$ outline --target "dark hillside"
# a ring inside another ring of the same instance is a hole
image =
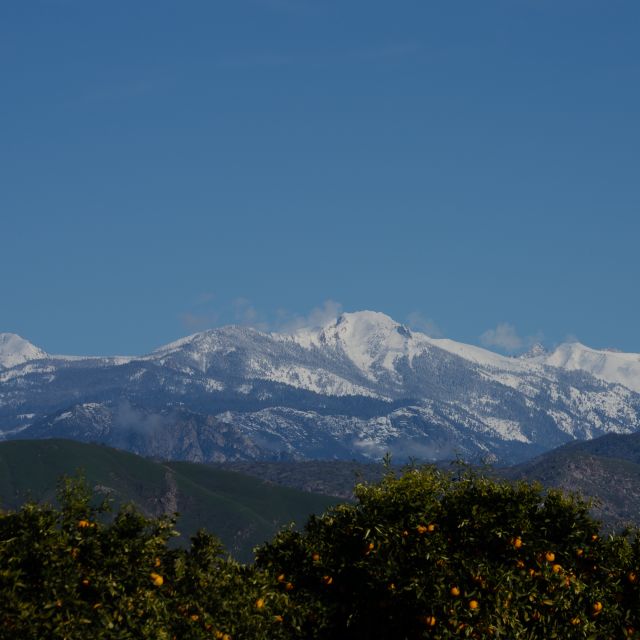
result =
[[[539,481],[546,487],[578,492],[583,497],[594,501],[592,512],[609,529],[619,529],[629,524],[640,526],[640,433],[626,435],[610,434],[592,440],[573,442],[541,455],[530,461],[514,466],[495,469],[497,473],[507,478]],[[299,462],[242,462],[221,464],[221,468],[233,469],[278,484],[295,487],[347,498],[351,497],[354,484],[359,481],[375,482],[381,478],[384,472],[382,465],[340,461],[303,461]]]
[[[229,471],[192,463],[160,463],[102,445],[88,444],[65,440],[33,440],[0,442],[0,503],[3,508],[15,509],[28,500],[53,501],[58,480],[63,474],[72,475],[81,469],[91,487],[98,493],[110,496],[117,505],[133,501],[145,514],[153,516],[177,511],[181,514],[177,525],[183,543],[201,527],[218,536],[228,550],[241,559],[250,559],[252,547],[270,538],[282,526],[293,521],[302,524],[311,513],[320,513],[338,500],[332,498],[266,483],[256,478]]]

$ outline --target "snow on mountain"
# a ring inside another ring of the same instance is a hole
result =
[[[511,371],[516,371],[520,372],[532,370],[531,365],[519,359],[495,353],[483,348],[463,343],[448,339],[443,338],[441,339],[430,339],[430,342],[435,346],[476,364],[496,370]]]
[[[628,353],[606,350],[598,350],[590,348],[578,342],[563,343],[550,354],[535,358],[538,362],[571,371],[576,370],[585,371],[598,378],[608,382],[620,384],[640,393],[640,354]]]
[[[270,341],[284,345],[293,343],[308,353],[314,350],[344,357],[363,377],[362,384],[356,384],[325,369],[317,369],[317,362],[309,367],[273,366],[273,353],[256,353],[249,364],[253,376],[275,380],[301,388],[340,395],[369,395],[377,397],[389,397],[384,391],[367,389],[368,384],[375,386],[385,379],[399,381],[397,363],[404,359],[410,367],[417,356],[423,356],[435,348],[457,356],[482,368],[484,375],[513,388],[527,386],[532,378],[548,378],[556,375],[545,370],[549,367],[571,371],[584,371],[599,379],[626,387],[640,394],[640,355],[595,350],[576,343],[563,344],[549,355],[540,344],[519,358],[501,355],[480,347],[444,338],[433,338],[410,329],[382,313],[371,310],[343,314],[323,327],[298,329],[293,335],[265,334],[243,327],[226,327],[185,337],[158,349],[148,358],[165,359],[173,354],[188,354],[193,366],[202,371],[206,370],[211,361],[243,349],[254,348],[257,336],[269,337]]]
[[[356,313],[346,313],[341,315],[336,322],[325,327],[318,336],[318,343],[341,347],[352,362],[369,378],[376,379],[376,369],[384,369],[388,371],[393,371],[395,362],[399,357],[411,355],[414,339],[408,330],[394,321],[383,313],[368,311],[363,311]]]
[[[298,329],[292,334],[264,333],[248,327],[229,326],[198,333],[170,343],[145,356],[121,358],[67,358],[28,351],[32,357],[47,358],[41,362],[24,360],[0,371],[0,437],[71,437],[108,442],[148,455],[173,455],[209,459],[334,457],[372,459],[391,451],[395,456],[437,459],[461,453],[470,456],[492,456],[507,462],[526,458],[573,439],[591,438],[606,433],[629,433],[640,429],[640,358],[634,355],[591,350],[581,345],[564,345],[550,355],[539,348],[519,358],[503,356],[476,346],[425,336],[374,310],[343,314],[323,326]],[[123,411],[123,398],[135,409]]]
[[[362,311],[353,313],[344,313],[320,329],[301,329],[294,334],[293,339],[297,344],[306,349],[313,348],[332,353],[336,356],[343,356],[370,382],[378,382],[382,376],[398,376],[395,367],[398,360],[404,358],[412,359],[417,353],[423,352],[428,346],[428,338],[422,334],[414,334],[406,327],[396,322],[383,313],[370,311]]]
[[[483,348],[447,339],[432,338],[422,333],[411,330],[383,313],[370,311],[362,311],[351,313],[344,313],[335,321],[327,325],[320,330],[299,330],[295,335],[296,341],[302,345],[330,346],[342,350],[349,358],[370,380],[378,380],[381,373],[395,374],[397,362],[405,357],[410,366],[416,357],[426,354],[435,347],[495,372],[539,372],[543,369],[538,363],[501,355]]]
[[[18,335],[11,333],[0,333],[0,368],[9,368],[21,364],[31,360],[36,360],[46,358],[47,354],[43,351]]]

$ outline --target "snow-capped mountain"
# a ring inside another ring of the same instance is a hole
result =
[[[0,430],[4,437],[65,437],[101,441],[148,455],[199,460],[278,458],[378,458],[389,450],[398,458],[441,459],[456,456],[491,456],[505,462],[522,460],[573,439],[586,439],[606,433],[629,433],[640,429],[640,376],[635,368],[616,364],[639,356],[582,350],[612,356],[607,367],[585,357],[559,357],[562,347],[573,354],[575,345],[564,345],[549,355],[538,349],[522,358],[509,357],[447,339],[434,339],[401,325],[382,313],[364,311],[344,314],[322,327],[301,329],[292,334],[263,333],[246,327],[228,326],[188,336],[141,357],[80,359],[42,354],[0,370]]]
[[[11,333],[0,333],[0,369],[12,367],[26,362],[32,360],[42,359],[47,357],[46,353],[26,340],[15,334]]]

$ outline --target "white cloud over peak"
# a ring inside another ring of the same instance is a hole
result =
[[[508,353],[514,353],[528,348],[541,341],[543,336],[540,333],[529,336],[520,336],[514,326],[506,321],[498,324],[495,328],[485,331],[480,337],[480,343],[487,348],[496,348]]]
[[[304,315],[296,314],[292,316],[286,312],[281,312],[281,320],[278,324],[277,330],[287,333],[293,333],[298,330],[304,328],[319,328],[326,325],[339,316],[343,308],[341,303],[329,299],[324,301],[321,305],[313,308],[308,314]]]
[[[443,337],[443,333],[433,319],[425,316],[420,311],[413,311],[407,315],[407,323],[410,328],[420,332],[424,333],[433,338],[438,338]]]

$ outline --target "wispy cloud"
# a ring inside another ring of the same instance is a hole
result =
[[[195,300],[195,305],[202,305],[211,303],[216,297],[213,292],[203,292],[197,296]]]
[[[268,331],[270,327],[266,319],[247,298],[239,297],[232,300],[232,306],[235,324],[251,327],[261,331]]]
[[[217,326],[221,320],[221,312],[217,309],[213,308],[212,304],[215,300],[216,296],[213,292],[203,292],[196,296],[191,305],[190,309],[180,314],[179,316],[181,323],[186,330],[192,332],[202,331]]]
[[[443,333],[433,319],[425,316],[420,311],[413,311],[407,315],[407,325],[412,329],[426,334],[431,337],[437,338],[443,336]]]
[[[194,332],[212,328],[218,325],[220,320],[220,313],[215,311],[209,311],[211,312],[197,313],[187,312],[180,314],[180,319],[183,326],[189,331]]]
[[[494,329],[490,329],[484,332],[480,337],[480,341],[483,346],[490,348],[496,348],[510,354],[518,352],[529,348],[544,338],[541,333],[528,336],[520,336],[514,326],[507,322],[501,322]]]
[[[314,307],[307,315],[291,314],[281,311],[279,321],[275,329],[285,333],[293,333],[298,330],[304,328],[319,328],[324,326],[338,317],[342,311],[342,304],[331,299],[324,301],[320,306]]]

